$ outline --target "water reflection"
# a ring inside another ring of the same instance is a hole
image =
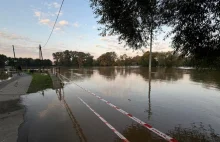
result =
[[[72,79],[76,80],[74,81],[81,80],[79,81],[85,80],[91,78],[91,77],[94,73],[94,70],[92,69],[86,69],[82,68],[78,69],[65,69],[67,68],[63,69],[62,68],[61,73],[64,74],[67,78]]]
[[[60,89],[56,89],[56,93],[58,97],[59,100],[63,103],[70,118],[72,122],[73,126],[73,127],[76,131],[76,133],[80,140],[80,142],[87,142],[87,140],[84,133],[83,132],[83,131],[78,122],[74,116],[72,111],[71,110],[69,106],[65,100],[64,95],[64,89],[62,88]]]
[[[151,105],[151,73],[149,73],[149,83],[148,96],[148,111],[147,109],[148,115],[148,120],[150,120],[152,114]]]
[[[208,128],[201,122],[199,123],[192,123],[190,127],[186,128],[185,128],[180,125],[176,126],[173,130],[168,131],[168,135],[178,140],[178,142],[218,142],[220,141],[220,137],[211,126],[210,124],[208,127]],[[144,142],[148,141],[153,142],[164,142],[166,141],[151,132],[145,128],[137,124],[133,124],[129,126],[121,133],[130,141],[133,142]]]
[[[137,124],[133,124],[129,126],[125,128],[125,129],[122,133],[122,135],[126,137],[130,142],[166,142],[166,141],[154,134],[142,126],[138,125],[140,124],[135,125]],[[119,141],[118,138],[117,140]]]
[[[138,68],[120,67],[100,67],[102,68],[97,68],[99,74],[103,76],[105,78],[109,80],[114,80],[116,77],[118,75],[125,78],[129,75],[133,73],[133,74],[140,75],[146,80],[149,80],[149,73],[148,68],[144,68],[142,67]],[[172,68],[152,68],[151,79],[153,80],[157,80],[176,81],[183,78],[184,70],[179,70]]]
[[[219,76],[220,72],[218,71],[202,71],[192,70],[190,74],[190,79],[195,82],[198,82],[204,84],[204,88],[205,87],[207,88],[212,87],[220,89],[220,74]]]
[[[64,88],[53,90],[51,89],[43,90],[37,93],[29,94],[22,99],[26,109],[24,120],[23,124],[19,126],[18,141],[19,142],[27,141],[32,142],[39,141],[44,142],[51,141],[55,142],[62,141],[77,141],[86,142],[87,140],[83,132],[81,127],[75,117],[69,106],[66,101],[64,95]]]
[[[207,129],[201,121],[199,124],[193,123],[192,122],[191,127],[187,128],[185,128],[180,125],[176,126],[174,129],[169,131],[168,134],[173,137],[174,137],[180,142],[220,142],[220,136],[217,134],[216,134],[214,129],[213,129],[210,124]]]
[[[104,77],[105,79],[110,80],[115,80],[115,79],[117,75],[117,73],[114,67],[101,67],[97,69],[99,74],[100,75]],[[123,71],[123,70],[124,69],[120,70]]]
[[[167,81],[176,81],[183,78],[183,76],[184,70],[179,70],[172,68],[152,68],[151,78],[152,80]],[[134,74],[135,73],[139,75],[140,74],[145,80],[149,80],[149,73],[148,68],[141,68],[134,70]]]

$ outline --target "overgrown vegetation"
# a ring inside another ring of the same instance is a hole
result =
[[[5,80],[9,78],[11,76],[4,71],[0,71],[0,81],[3,80]]]
[[[0,67],[9,66],[19,65],[25,67],[32,67],[47,66],[52,66],[52,61],[48,59],[40,60],[40,59],[24,58],[14,58],[16,59],[9,57],[8,57],[2,54],[0,54]]]
[[[57,52],[52,54],[53,56],[54,61],[55,65],[68,66],[75,66],[79,67],[86,66],[92,66],[93,62],[93,56],[89,53],[80,52],[76,51],[71,51],[67,50],[63,52]]]
[[[65,66],[85,67],[88,66],[145,66],[149,66],[149,58],[150,54],[149,52],[145,52],[142,56],[129,57],[129,56],[125,54],[121,55],[118,56],[115,52],[108,52],[104,53],[97,58],[98,59],[93,59],[93,56],[90,55],[90,53],[86,53],[74,51],[70,51],[66,50],[67,51],[53,53],[54,58],[56,65]],[[195,62],[194,58],[188,57],[184,57],[179,54],[178,54],[171,51],[167,52],[153,52],[152,55],[152,67],[170,67],[185,66],[189,66],[196,67],[200,65],[201,67],[201,63]],[[206,65],[203,66],[208,68],[208,64],[205,64],[205,62],[201,62]]]
[[[32,81],[30,85],[27,93],[33,93],[47,89],[52,88],[53,86],[52,81],[49,75],[47,74],[36,73],[32,74]]]

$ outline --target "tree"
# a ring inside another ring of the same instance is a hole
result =
[[[117,56],[115,52],[108,52],[103,54],[99,57],[98,57],[97,61],[100,66],[114,66],[117,58]]]
[[[62,52],[57,52],[52,54],[53,56],[54,61],[55,59],[55,65],[61,65],[62,61]]]
[[[159,0],[117,0],[118,1],[112,0],[91,0],[91,6],[94,10],[94,12],[99,19],[98,23],[104,25],[102,29],[101,35],[105,36],[106,34],[111,35],[119,35],[119,41],[125,41],[126,45],[134,49],[139,49],[146,46],[150,42],[150,54],[152,50],[152,45],[154,33],[159,26],[161,25],[160,2]],[[151,53],[149,59],[149,71],[151,71]]]
[[[143,56],[142,55],[140,64],[143,66],[149,66],[149,61],[150,57],[149,59],[150,53],[151,52],[145,52]],[[158,64],[158,63],[155,57],[156,57],[154,53],[152,55],[152,67],[156,67]]]
[[[70,66],[71,64],[71,56],[69,50],[67,50],[63,52],[63,57],[64,55],[63,59],[64,57],[64,65],[66,66]]]
[[[92,56],[88,53],[73,51],[65,50],[67,51],[61,52],[57,52],[52,54],[55,61],[56,66],[57,65],[70,66],[75,66],[79,67],[86,66],[92,66],[93,62],[93,56]]]
[[[5,55],[1,54],[0,55],[0,67],[4,67],[5,65],[6,60],[7,62],[7,57]]]
[[[164,24],[167,24],[173,27],[172,32],[168,35],[174,34],[172,41],[172,45],[176,52],[181,52],[182,55],[188,57],[192,57],[196,59],[196,60],[200,60],[202,64],[205,62],[208,64],[212,64],[214,65],[217,63],[216,60],[220,61],[219,59],[220,55],[220,0],[193,0],[189,1],[185,0],[180,1],[174,0],[164,0],[161,4]]]

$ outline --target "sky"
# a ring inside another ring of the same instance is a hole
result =
[[[90,6],[89,0],[65,0],[54,31],[47,45],[44,46],[49,36],[51,31],[61,4],[62,0],[9,0],[1,2],[0,9],[0,54],[4,54],[9,57],[13,57],[12,46],[15,45],[16,57],[24,57],[39,58],[39,45],[42,45],[43,58],[53,60],[52,53],[68,50],[88,52],[96,58],[106,52],[114,51],[119,55],[126,54],[130,56],[142,55],[144,53],[140,50],[135,50],[129,49],[122,44],[118,44],[117,36],[111,36],[103,37],[99,35],[100,31],[98,29],[101,25],[97,25],[97,20]],[[153,47],[153,51],[171,51],[170,42],[170,38],[164,40],[165,32],[160,32],[156,37]],[[168,27],[161,28],[166,32],[170,30]],[[149,50],[147,46],[144,50]]]

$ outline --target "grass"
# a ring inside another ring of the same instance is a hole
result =
[[[30,85],[27,93],[33,93],[47,89],[52,88],[53,86],[52,81],[49,75],[48,74],[34,73],[32,75],[32,81]]]

